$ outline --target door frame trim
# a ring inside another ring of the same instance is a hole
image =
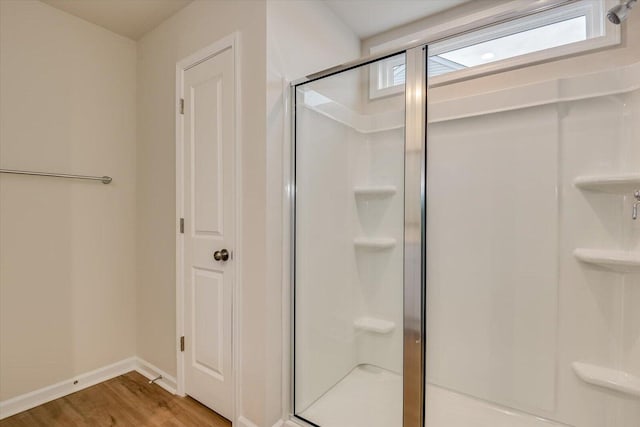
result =
[[[233,405],[232,425],[240,412],[240,374],[241,347],[240,332],[242,275],[242,220],[242,164],[241,89],[240,32],[235,32],[180,60],[176,64],[175,111],[176,203],[176,338],[175,336],[177,369],[176,376],[176,395],[185,396],[185,366],[184,353],[180,349],[180,337],[184,335],[185,328],[184,309],[184,235],[180,231],[180,219],[184,217],[184,170],[183,166],[184,156],[184,142],[183,137],[184,117],[180,111],[180,102],[184,95],[184,75],[187,70],[215,56],[225,50],[231,49],[233,53],[234,69],[234,95],[235,99],[234,118],[234,176],[235,184],[233,194],[236,221],[235,222],[234,268],[235,280],[233,284],[232,303],[232,397]]]

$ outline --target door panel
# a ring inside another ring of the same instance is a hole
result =
[[[193,189],[194,199],[194,226],[196,234],[209,234],[221,236],[223,232],[223,216],[222,211],[224,204],[222,199],[224,195],[222,189],[223,181],[223,144],[221,132],[222,128],[222,108],[223,96],[221,76],[218,75],[191,88],[192,122],[193,140],[194,184]]]
[[[224,380],[223,352],[225,347],[223,340],[224,336],[223,326],[224,322],[224,278],[222,273],[204,270],[194,269],[194,288],[192,304],[195,318],[193,322],[193,339],[192,364],[206,373]]]
[[[232,295],[234,280],[234,271],[232,255],[228,260],[214,260],[214,252],[226,249],[231,255],[235,244],[234,177],[234,91],[235,81],[232,49],[228,49],[184,72],[184,118],[183,116],[185,221],[184,249],[185,317],[185,389],[186,393],[227,418],[232,418]]]

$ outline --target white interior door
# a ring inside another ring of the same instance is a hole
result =
[[[183,92],[184,96],[183,137],[184,149],[184,357],[185,393],[227,418],[232,419],[233,392],[232,359],[232,292],[234,284],[233,250],[235,245],[234,120],[234,65],[232,48],[229,48],[185,71]]]

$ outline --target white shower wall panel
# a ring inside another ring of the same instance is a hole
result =
[[[622,133],[621,137],[623,142],[620,154],[620,168],[624,170],[637,170],[640,159],[640,123],[640,88],[625,93],[622,97],[623,106],[622,107]],[[640,70],[640,65],[635,68]]]
[[[351,279],[353,251],[353,238],[350,219],[350,209],[353,193],[349,179],[350,169],[347,145],[350,130],[341,124],[306,108],[298,108],[297,113],[298,126],[297,169],[305,173],[297,173],[297,188],[296,249],[297,255],[296,278],[296,320],[295,329],[296,351],[296,408],[305,408],[351,371],[356,362],[355,332],[353,326],[354,308],[359,306]]]
[[[344,74],[345,80],[319,81],[298,90],[296,134],[297,180],[296,254],[296,409],[302,412],[358,365],[373,365],[398,374],[402,373],[403,323],[404,151],[404,119],[401,111],[390,109],[383,113],[365,114],[362,110],[360,94],[369,87],[353,80],[362,73]],[[384,324],[383,330],[361,327],[363,319]],[[355,189],[392,188],[391,193],[382,195]],[[370,248],[363,243],[372,239],[390,243]]]
[[[623,171],[633,171],[637,172],[640,168],[640,89],[636,89],[626,94],[623,99],[622,122],[621,126],[624,131],[621,136],[623,141],[620,157],[620,165],[619,169]],[[624,249],[640,251],[640,221],[627,221],[623,230],[623,245]],[[637,200],[629,193],[625,198],[625,204],[624,208],[626,212],[630,212],[632,208],[632,203]],[[640,354],[637,361],[640,363]]]
[[[623,348],[620,365],[628,372],[640,378],[640,274],[634,274],[626,277],[624,281],[623,300],[623,304],[622,311],[624,315],[622,337]],[[636,405],[636,411],[640,414],[640,405]]]
[[[355,277],[354,281],[361,303],[361,315],[392,322],[396,327],[390,332],[385,334],[363,331],[359,332],[357,338],[358,363],[378,366],[396,373],[402,373],[403,307],[403,244],[404,129],[401,128],[361,135],[359,139],[353,139],[353,155],[352,186],[393,186],[397,193],[387,197],[354,197],[353,227],[355,235],[393,238],[397,244],[388,250],[380,251],[354,250]]]
[[[577,176],[637,173],[640,169],[640,140],[631,137],[638,134],[639,123],[631,119],[638,109],[638,89],[563,103],[561,128],[563,176],[562,182],[561,249],[561,271],[558,374],[558,418],[579,426],[635,427],[640,424],[640,400],[587,384],[579,380],[569,367],[575,360],[640,375],[638,343],[640,339],[640,324],[635,307],[640,307],[640,295],[637,291],[638,274],[625,275],[577,262],[571,253],[576,247],[618,250],[637,248],[638,234],[632,231],[638,225],[631,220],[631,206],[624,202],[629,196],[578,190],[572,183]],[[614,76],[603,76],[603,82]]]
[[[428,352],[427,375],[430,386],[440,386],[481,400],[489,425],[509,425],[509,413],[499,407],[517,409],[564,424],[579,427],[637,427],[640,423],[640,399],[579,380],[571,365],[577,361],[640,375],[640,274],[616,272],[578,262],[572,253],[577,248],[637,251],[640,246],[640,221],[631,220],[632,194],[614,194],[578,189],[573,182],[580,176],[635,174],[640,172],[640,64],[635,64],[624,69],[568,78],[431,104],[428,146]],[[444,414],[437,404],[427,398],[433,414]],[[464,422],[466,427],[478,427],[484,424]]]
[[[561,127],[563,172],[561,191],[563,206],[561,220],[561,270],[562,282],[560,288],[558,382],[558,417],[579,426],[617,426],[613,410],[614,399],[606,397],[606,392],[584,384],[569,367],[576,360],[599,364],[603,366],[614,366],[621,328],[620,317],[615,314],[621,311],[621,276],[610,272],[585,266],[575,260],[573,250],[577,247],[595,247],[599,249],[615,249],[619,240],[622,217],[622,208],[618,195],[581,191],[572,184],[576,176],[610,174],[618,171],[621,137],[621,104],[617,97],[599,97],[563,104],[563,114]]]
[[[554,105],[430,124],[428,141],[427,259],[428,289],[428,356],[427,371],[430,382],[491,401],[527,411],[548,413],[554,410],[558,283],[557,250],[558,199],[557,194],[558,166],[558,111]]]

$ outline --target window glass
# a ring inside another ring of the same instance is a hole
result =
[[[527,63],[549,59],[615,45],[620,42],[619,26],[607,27],[605,11],[611,5],[604,0],[584,0],[522,18],[473,31],[429,45],[428,72],[429,77],[443,76],[438,79],[438,83],[454,79],[465,78],[485,73],[498,71],[503,68],[526,65]],[[401,93],[405,79],[405,65],[395,56],[386,60],[380,61],[371,67],[370,72],[377,77],[370,80],[370,99]],[[376,47],[372,47],[371,51],[375,53]]]
[[[587,20],[585,15],[578,17],[509,35],[436,55],[429,58],[430,63],[432,62],[434,66],[429,69],[429,76],[439,75],[444,73],[497,61],[572,43],[587,40]]]

